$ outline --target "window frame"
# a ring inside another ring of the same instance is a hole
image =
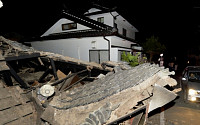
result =
[[[98,17],[97,20],[98,22],[103,23],[104,23],[104,17]],[[102,20],[103,18],[103,22]]]
[[[68,30],[77,29],[77,23],[66,23],[61,25],[62,29],[62,31]],[[65,26],[66,26],[66,27],[65,28]]]

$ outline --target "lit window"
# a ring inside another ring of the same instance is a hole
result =
[[[104,17],[101,17],[97,18],[97,21],[101,23],[104,23]]]
[[[75,23],[68,23],[66,24],[62,24],[62,30],[66,30],[77,29],[77,24]]]

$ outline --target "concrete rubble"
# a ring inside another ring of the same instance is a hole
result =
[[[124,117],[143,107],[150,108],[149,111],[153,110],[164,105],[169,102],[174,100],[176,96],[175,92],[168,90],[166,86],[174,87],[178,82],[169,76],[174,74],[174,72],[169,72],[169,70],[154,64],[144,63],[132,68],[127,64],[120,62],[105,62],[101,64],[79,60],[57,54],[46,52],[37,51],[32,48],[21,44],[15,41],[12,41],[0,36],[0,46],[1,50],[0,52],[1,62],[3,65],[0,66],[1,76],[1,86],[2,92],[7,89],[15,88],[25,95],[28,101],[20,102],[20,105],[24,106],[28,105],[31,109],[28,116],[33,117],[30,124],[74,125],[96,125],[111,124],[115,122],[115,121]],[[156,100],[160,97],[153,92],[157,90],[165,92],[171,96],[168,100],[164,100],[159,103],[151,100]],[[0,124],[20,123],[24,121],[24,117],[28,114],[22,114],[19,118],[3,120],[4,122]],[[11,105],[13,106],[6,107],[0,110],[0,117],[5,118],[3,114],[9,108],[17,108],[18,105]],[[0,105],[3,103],[1,100],[5,98],[0,98]],[[148,107],[150,103],[154,105],[149,107]],[[22,98],[19,94],[17,98]],[[9,97],[5,97],[6,100]]]

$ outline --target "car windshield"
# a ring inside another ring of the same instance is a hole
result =
[[[200,72],[189,72],[189,79],[188,80],[192,82],[200,82]]]

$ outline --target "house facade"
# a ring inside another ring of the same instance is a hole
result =
[[[60,19],[51,27],[39,38],[34,39],[34,40],[29,42],[34,49],[42,51],[47,51],[56,53],[86,61],[95,62],[99,63],[110,60],[111,61],[121,61],[121,55],[122,51],[131,52],[136,51],[140,51],[142,47],[138,47],[135,41],[135,33],[139,31],[133,26],[125,19],[114,10],[103,10],[95,8],[92,8],[82,16],[78,16],[64,11],[61,19]]]

